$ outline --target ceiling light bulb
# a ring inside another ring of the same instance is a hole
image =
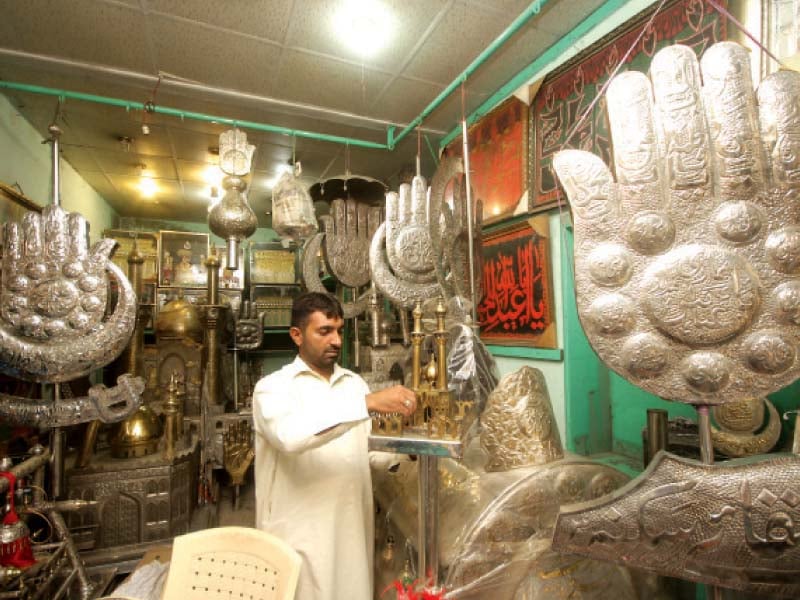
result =
[[[334,17],[334,29],[337,33],[340,41],[358,55],[367,57],[375,55],[390,42],[394,32],[394,20],[389,10],[380,2],[376,0],[349,0]]]
[[[158,187],[155,181],[150,177],[141,177],[139,184],[139,189],[143,197],[148,198],[154,197],[158,190]]]

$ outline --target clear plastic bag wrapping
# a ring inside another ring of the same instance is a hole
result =
[[[616,469],[575,456],[542,465],[497,472],[486,472],[483,467],[487,457],[473,438],[462,462],[440,458],[439,539],[440,579],[447,591],[446,598],[461,599],[525,600],[537,598],[572,598],[625,600],[667,598],[659,589],[655,578],[630,572],[616,565],[556,554],[549,547],[559,505],[588,500],[622,485],[629,479]],[[378,595],[410,565],[413,574],[416,563],[417,529],[417,464],[406,456],[385,455],[373,462],[373,483],[378,511],[377,523],[376,590]],[[394,544],[386,544],[391,535]]]

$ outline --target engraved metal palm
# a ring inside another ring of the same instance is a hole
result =
[[[371,238],[380,224],[381,216],[381,207],[371,207],[351,199],[346,200],[334,199],[331,206],[332,218],[330,215],[322,217],[325,232],[324,253],[331,274],[344,285],[354,289],[363,286],[370,282],[369,257],[369,247]]]
[[[252,350],[260,347],[263,340],[263,321],[264,313],[258,311],[255,303],[248,301],[243,301],[235,321],[235,337],[237,348],[245,350]]]
[[[243,485],[244,477],[255,456],[252,439],[252,429],[248,421],[237,421],[229,426],[223,437],[223,463],[225,470],[230,474],[232,485]]]
[[[694,404],[718,404],[770,393],[795,380],[800,372],[797,346],[800,335],[800,210],[800,74],[782,71],[764,80],[756,96],[752,89],[748,52],[736,44],[725,42],[710,47],[699,64],[691,48],[678,45],[661,50],[653,59],[649,76],[636,72],[623,73],[610,84],[607,101],[614,151],[615,179],[601,159],[584,151],[568,150],[557,154],[553,164],[570,200],[575,226],[575,283],[579,315],[587,336],[601,359],[619,374],[651,393],[670,399]]]
[[[427,187],[424,177],[415,176],[411,185],[401,184],[399,194],[390,191],[386,196],[386,220],[376,231],[370,247],[369,258],[373,281],[380,291],[398,305],[408,308],[419,302],[438,295],[439,291],[426,209],[427,201]]]
[[[428,206],[429,230],[434,257],[434,261],[438,282],[448,297],[455,295],[465,298],[471,298],[468,255],[471,242],[473,246],[475,295],[476,302],[482,298],[481,278],[481,266],[482,246],[481,242],[482,208],[480,200],[476,201],[473,213],[475,214],[472,241],[470,242],[463,162],[459,156],[442,159],[432,180]],[[452,193],[446,198],[446,189],[452,181]]]
[[[106,238],[87,250],[86,223],[82,215],[66,212],[58,206],[47,206],[41,214],[27,213],[20,224],[11,222],[4,224],[2,278],[0,289],[0,371],[16,377],[41,382],[63,382],[82,376],[114,360],[127,345],[135,325],[136,296],[128,280],[117,266],[108,258],[115,242]],[[114,312],[105,318],[109,273],[118,281],[118,297]]]

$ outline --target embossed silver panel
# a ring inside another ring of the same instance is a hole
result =
[[[326,289],[319,278],[319,269],[318,256],[326,233],[318,233],[308,238],[303,247],[302,264],[302,273],[303,281],[308,291],[327,293]],[[363,313],[368,307],[370,291],[368,289],[355,300],[350,302],[343,302],[342,306],[345,319],[350,319]]]
[[[712,414],[719,425],[720,429],[712,427],[712,438],[714,449],[730,457],[741,457],[769,452],[777,444],[781,431],[781,421],[777,411],[773,404],[766,398],[749,398],[716,406],[712,409]],[[768,409],[768,420],[766,426],[762,429],[765,405]]]
[[[526,466],[548,463],[563,457],[563,449],[544,377],[540,370],[525,366],[502,378],[497,386],[490,394],[481,418],[483,428],[480,435],[481,445],[490,457],[485,467],[487,471],[499,471]]]
[[[97,420],[107,423],[113,423],[127,418],[133,414],[142,403],[142,393],[145,387],[144,379],[126,373],[118,378],[118,384],[110,389],[101,384],[93,386],[89,391],[87,397],[63,398],[57,403],[47,399],[39,400],[5,394],[0,394],[0,418],[10,423],[40,427],[62,427]]]
[[[800,563],[800,494],[797,483],[800,478],[800,457],[792,456],[764,459],[731,461],[714,467],[660,452],[645,473],[626,486],[599,500],[564,508],[558,518],[553,544],[555,550],[603,559],[690,580],[794,598],[800,596],[800,580],[797,576]]]
[[[372,279],[378,289],[394,303],[405,308],[410,308],[416,304],[440,294],[434,263],[434,257],[426,212],[427,198],[427,187],[424,177],[415,176],[411,185],[401,184],[399,193],[389,192],[386,196],[386,220],[378,228],[371,241],[369,259]]]
[[[475,203],[473,237],[472,241],[474,261],[475,298],[471,299],[468,256],[469,250],[468,219],[463,162],[460,157],[449,157],[441,161],[432,180],[428,204],[429,230],[433,252],[437,279],[447,297],[456,295],[478,303],[482,297],[482,284],[481,267],[482,261],[481,226],[482,204],[480,200]],[[452,188],[450,194],[447,194],[448,186]]]
[[[370,207],[353,199],[335,199],[331,204],[332,217],[328,215],[321,217],[325,232],[323,248],[324,256],[331,274],[344,285],[351,288],[357,288],[370,283],[369,256],[370,241],[381,221],[381,207]]]
[[[800,188],[800,74],[784,70],[766,79],[758,91],[758,104],[751,86],[748,52],[736,44],[725,42],[710,47],[699,64],[691,48],[677,45],[662,49],[653,59],[649,78],[640,72],[624,72],[609,85],[608,108],[614,147],[615,177],[598,157],[578,150],[561,151],[554,159],[555,169],[569,197],[575,225],[575,285],[580,319],[595,351],[612,369],[642,388],[663,398],[696,404],[721,404],[749,397],[759,397],[786,386],[800,375],[800,282],[793,280],[800,271],[800,205],[797,201]]]
[[[49,205],[39,214],[30,212],[24,215],[22,223],[7,222],[4,229],[3,244],[2,287],[0,291],[0,370],[10,376],[41,382],[64,382],[83,376],[115,359],[125,348],[134,330],[136,311],[136,296],[127,278],[109,258],[115,242],[108,239],[101,240],[89,250],[87,246],[87,223],[80,214],[66,212],[56,205]],[[109,274],[118,282],[118,297],[114,312],[104,319],[109,279]]]

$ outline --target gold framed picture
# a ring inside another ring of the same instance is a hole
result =
[[[148,283],[153,283],[157,281],[158,271],[158,234],[154,232],[114,229],[108,229],[103,232],[103,237],[115,240],[117,244],[111,254],[111,259],[127,276],[128,272],[128,264],[127,259],[135,243],[138,250],[144,257],[144,263],[142,267],[142,281]]]
[[[207,271],[204,263],[209,253],[209,233],[199,233],[168,231],[161,231],[159,238],[159,287],[203,288],[207,287]]]
[[[294,251],[283,248],[280,243],[264,242],[266,243],[253,243],[250,247],[250,260],[249,265],[250,285],[261,284],[296,284],[296,264],[297,256]]]

